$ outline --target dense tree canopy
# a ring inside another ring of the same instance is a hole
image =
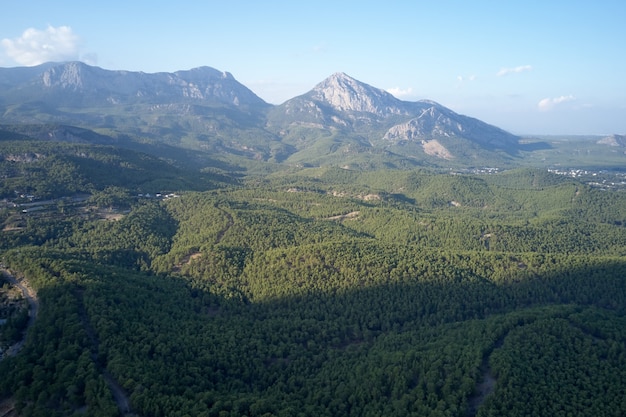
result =
[[[69,193],[90,193],[90,198],[49,205],[30,213],[8,204],[0,212],[5,229],[0,236],[3,261],[14,273],[24,275],[36,290],[41,308],[19,354],[0,361],[0,398],[12,398],[20,415],[169,416],[383,416],[626,415],[626,194],[601,190],[531,169],[489,176],[437,174],[426,171],[361,173],[337,169],[300,170],[294,173],[251,178],[238,184],[191,191],[184,186],[193,180],[178,172],[176,195],[168,198],[137,197],[139,188],[160,169],[95,147],[100,159],[109,154],[123,170],[107,180],[96,164],[82,166],[67,155],[34,169],[36,162],[3,161],[5,195],[13,201],[16,186],[40,177],[43,196],[61,197]],[[17,341],[25,324],[0,327],[4,340]],[[9,143],[4,154],[21,155],[18,144]],[[134,174],[125,178],[124,168],[136,163]],[[56,174],[36,177],[38,169]],[[65,187],[55,189],[44,177]]]

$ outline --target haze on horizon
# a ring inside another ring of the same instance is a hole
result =
[[[54,2],[38,0],[13,4],[0,15],[0,67],[29,66],[45,62],[77,60],[108,69],[167,73],[206,65],[229,73],[269,103],[278,104],[303,93],[338,70],[375,87],[383,88],[403,100],[432,99],[460,113],[488,122],[516,134],[626,134],[626,83],[622,25],[626,10],[626,2],[613,0],[596,3],[579,1],[473,2],[452,1],[432,2],[390,2],[377,6],[349,0],[338,4],[327,0],[299,2],[274,1],[266,2],[237,1],[227,2],[137,2],[76,3],[65,0]]]

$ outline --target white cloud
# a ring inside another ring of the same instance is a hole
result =
[[[511,68],[501,68],[499,72],[495,75],[499,76],[503,76],[515,73],[519,73],[527,71],[531,71],[533,69],[531,65],[522,65],[524,66],[519,66]]]
[[[402,90],[402,89],[398,87],[393,87],[395,88],[389,88],[385,90],[397,98],[413,95],[413,89],[410,87],[406,89]]]
[[[539,110],[546,111],[553,109],[557,105],[575,100],[575,97],[572,95],[566,95],[568,96],[563,96],[551,98],[545,98],[539,101],[538,106]]]
[[[460,82],[469,81],[473,81],[476,79],[476,75],[464,76],[459,75],[458,77],[457,75],[457,80]]]
[[[14,60],[17,64],[28,66],[38,65],[45,62],[56,61],[67,61],[79,59],[80,41],[78,36],[74,34],[71,28],[67,26],[61,26],[57,27],[49,26],[44,30],[39,30],[34,28],[30,28],[24,31],[20,37],[12,39],[2,39],[1,43],[7,56]]]

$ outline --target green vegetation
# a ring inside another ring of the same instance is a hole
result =
[[[0,352],[4,352],[12,345],[20,341],[23,331],[26,327],[28,322],[28,305],[21,292],[18,288],[12,285],[2,277],[0,280],[0,321],[1,325],[0,340]]]
[[[2,143],[3,192],[7,200],[0,213],[5,230],[0,235],[3,263],[25,276],[37,291],[41,309],[19,354],[0,361],[0,399],[11,397],[20,416],[94,415],[187,416],[594,416],[626,414],[626,193],[602,191],[565,177],[529,169],[486,175],[441,174],[426,170],[358,172],[335,168],[294,169],[227,183],[224,178],[188,172],[142,154],[100,146],[9,141]],[[58,200],[30,211],[11,204],[33,204],[16,191]],[[62,199],[79,193],[89,195],[76,200]],[[160,199],[137,195],[162,192]]]

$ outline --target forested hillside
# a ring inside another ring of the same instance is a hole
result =
[[[360,172],[335,168],[299,169],[238,180],[190,173],[141,154],[83,145],[31,149],[22,142],[5,142],[1,151],[5,204],[0,213],[4,228],[0,235],[3,264],[18,278],[25,277],[36,291],[40,310],[32,326],[28,326],[23,307],[5,315],[9,320],[1,327],[3,351],[20,340],[22,330],[28,330],[22,349],[0,361],[0,397],[19,416],[460,416],[593,416],[626,415],[626,193],[600,190],[568,178],[529,168],[489,175],[439,173],[427,170]],[[60,199],[37,210],[22,206],[45,198]],[[34,195],[32,202],[15,192]],[[61,200],[82,193],[85,198]]]

